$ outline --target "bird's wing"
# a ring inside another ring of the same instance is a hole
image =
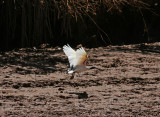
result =
[[[76,65],[81,65],[79,66],[83,65],[87,65],[86,64],[88,57],[86,52],[82,46],[81,48],[77,49],[76,54]]]
[[[70,67],[75,66],[76,57],[76,53],[75,50],[73,50],[68,44],[63,46],[63,50],[66,55],[68,58],[70,65]]]

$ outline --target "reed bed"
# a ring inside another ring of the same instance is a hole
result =
[[[43,43],[48,43],[54,46],[61,45],[65,43],[71,43],[75,45],[81,43],[85,45],[104,45],[117,43],[121,43],[124,41],[116,38],[118,37],[111,36],[121,33],[121,28],[125,28],[119,25],[123,21],[124,24],[131,28],[130,23],[133,19],[135,23],[139,19],[138,24],[141,24],[141,26],[134,27],[134,28],[143,32],[139,33],[147,33],[148,35],[145,40],[147,41],[149,36],[149,25],[146,17],[151,16],[159,17],[159,10],[158,6],[160,2],[153,0],[148,1],[146,0],[0,0],[0,35],[1,39],[0,41],[1,49],[19,48],[24,47],[29,47],[38,46]],[[119,30],[117,29],[115,30],[117,27],[115,22],[117,22]]]

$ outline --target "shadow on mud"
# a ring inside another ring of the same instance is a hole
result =
[[[160,46],[159,45],[155,45],[142,43],[143,44],[140,44],[130,45],[130,49],[128,46],[126,48],[124,44],[124,46],[118,46],[114,48],[114,52],[116,49],[118,51],[129,52],[133,52],[146,54],[150,54],[151,52],[157,54],[155,53],[160,53]]]
[[[57,69],[55,66],[58,63],[65,63],[65,60],[61,58],[58,56],[53,56],[56,54],[61,52],[61,50],[55,50],[37,49],[21,49],[17,51],[12,51],[0,53],[0,67],[12,67],[14,68],[14,72],[21,74],[43,74],[55,72]],[[57,70],[61,71],[61,69],[59,69]]]

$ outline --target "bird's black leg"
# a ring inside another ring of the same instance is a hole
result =
[[[73,73],[70,79],[73,79],[75,74],[76,73]]]

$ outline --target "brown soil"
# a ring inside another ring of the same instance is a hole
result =
[[[87,71],[75,76],[73,80],[70,79],[71,75],[67,74],[68,61],[61,48],[29,49],[23,49],[6,52],[1,52],[0,57],[0,116],[4,117],[13,116],[25,116],[29,117],[48,116],[78,116],[82,117],[89,116],[106,116],[110,117],[113,116],[146,116],[148,117],[153,116],[157,117],[160,116],[160,43],[153,43],[151,44],[142,44],[118,46],[101,47],[92,49],[85,49],[89,54],[89,58],[88,66],[93,66],[97,68],[92,70]]]

